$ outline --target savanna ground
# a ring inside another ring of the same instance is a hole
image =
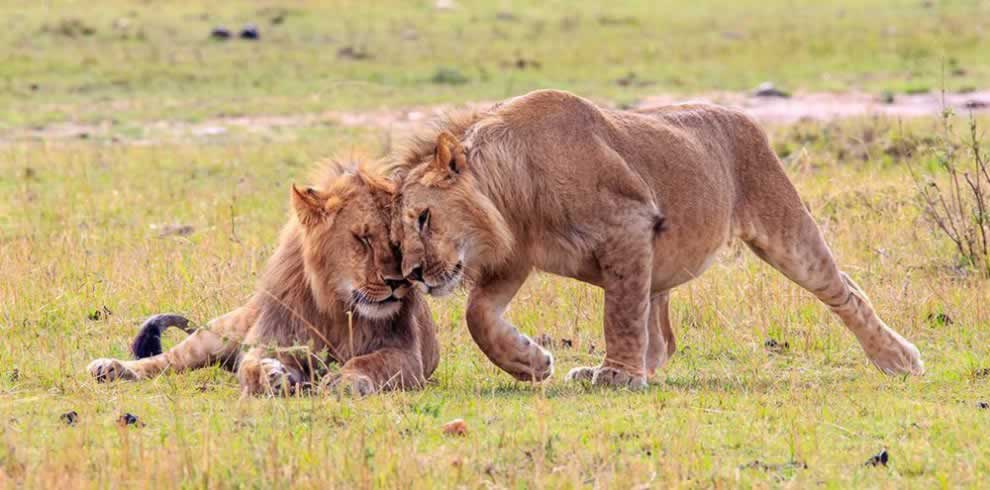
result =
[[[729,5],[705,1],[663,6],[634,1],[607,8],[561,2],[458,2],[449,10],[428,2],[251,3],[13,2],[0,6],[0,476],[0,487],[446,487],[817,486],[918,487],[983,486],[990,469],[990,412],[978,403],[990,400],[990,283],[960,265],[953,248],[924,217],[909,169],[939,177],[934,155],[945,132],[937,115],[907,120],[865,117],[836,121],[769,125],[774,145],[845,269],[864,287],[885,321],[919,346],[929,371],[923,378],[885,378],[869,366],[853,337],[817,302],[738,245],[729,248],[707,274],[673,294],[672,316],[681,349],[645,392],[604,391],[561,381],[567,369],[601,360],[601,292],[572,281],[534,275],[507,314],[524,331],[553,343],[559,372],[542,387],[514,382],[488,362],[473,344],[463,322],[464,293],[432,303],[444,357],[428,390],[363,398],[240,399],[234,376],[217,368],[138,383],[96,384],[83,370],[94,357],[123,356],[138,323],[153,312],[177,311],[203,322],[245,301],[285,219],[289,183],[303,181],[314,161],[327,156],[378,155],[392,147],[395,135],[381,124],[348,124],[315,115],[492,100],[542,87],[566,88],[619,106],[650,95],[745,91],[766,79],[794,91],[856,91],[884,97],[941,89],[962,92],[990,87],[990,4],[979,2],[832,2],[746,1]],[[192,133],[167,128],[233,117],[292,117],[304,123],[253,129],[250,124]],[[261,41],[208,40],[211,27],[257,23]],[[440,426],[453,418],[466,419],[466,437],[443,436]],[[888,467],[866,467],[864,461],[886,447]],[[140,424],[121,428],[116,421],[123,412],[137,415]],[[59,419],[69,410],[79,413],[74,426]]]

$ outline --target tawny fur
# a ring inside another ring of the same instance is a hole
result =
[[[676,350],[668,314],[669,290],[699,276],[712,263],[715,253],[731,239],[740,238],[763,259],[827,304],[856,336],[872,362],[884,372],[922,374],[923,366],[917,348],[880,321],[862,291],[838,268],[819,231],[769,145],[765,132],[742,112],[711,105],[682,105],[647,111],[621,111],[602,108],[569,93],[551,90],[532,92],[485,111],[456,116],[429,137],[416,139],[398,163],[404,176],[392,233],[403,249],[403,274],[423,282],[432,294],[445,294],[465,275],[474,280],[466,315],[470,333],[483,351],[497,365],[519,379],[544,379],[552,373],[552,356],[501,318],[505,307],[534,268],[604,287],[606,356],[600,367],[575,369],[568,377],[607,385],[641,386]]]
[[[164,354],[134,361],[99,359],[90,364],[89,371],[101,380],[150,378],[167,369],[182,371],[220,362],[236,369],[244,392],[255,393],[289,390],[318,379],[328,362],[342,364],[339,373],[323,380],[324,384],[349,388],[362,395],[385,389],[422,387],[438,364],[438,346],[428,306],[402,277],[395,246],[388,238],[395,184],[368,169],[345,172],[341,165],[326,164],[315,189],[292,189],[293,212],[254,294],[245,305],[215,319]],[[378,302],[385,300],[381,307],[389,309],[380,315],[375,314]]]

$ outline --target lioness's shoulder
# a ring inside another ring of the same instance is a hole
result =
[[[496,108],[494,115],[517,129],[528,126],[538,126],[542,123],[555,124],[560,124],[562,120],[579,120],[598,119],[602,118],[602,110],[591,101],[566,91],[547,89],[530,92],[508,100]]]

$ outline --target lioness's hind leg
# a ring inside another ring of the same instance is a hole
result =
[[[676,350],[676,343],[669,317],[669,291],[665,291],[651,298],[650,311],[647,325],[649,337],[645,363],[648,376],[651,376],[671,358]]]
[[[856,337],[873,364],[886,374],[908,373],[918,375],[923,374],[924,370],[919,351],[915,346],[889,327],[878,317],[866,295],[846,274],[840,271],[814,220],[799,202],[783,203],[778,201],[762,203],[765,206],[774,206],[774,210],[761,215],[774,217],[763,223],[756,223],[750,228],[753,233],[744,239],[757,255],[796,283],[814,294],[836,314]]]

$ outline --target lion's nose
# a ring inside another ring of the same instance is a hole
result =
[[[385,279],[384,281],[387,286],[393,291],[407,284],[405,279]]]

